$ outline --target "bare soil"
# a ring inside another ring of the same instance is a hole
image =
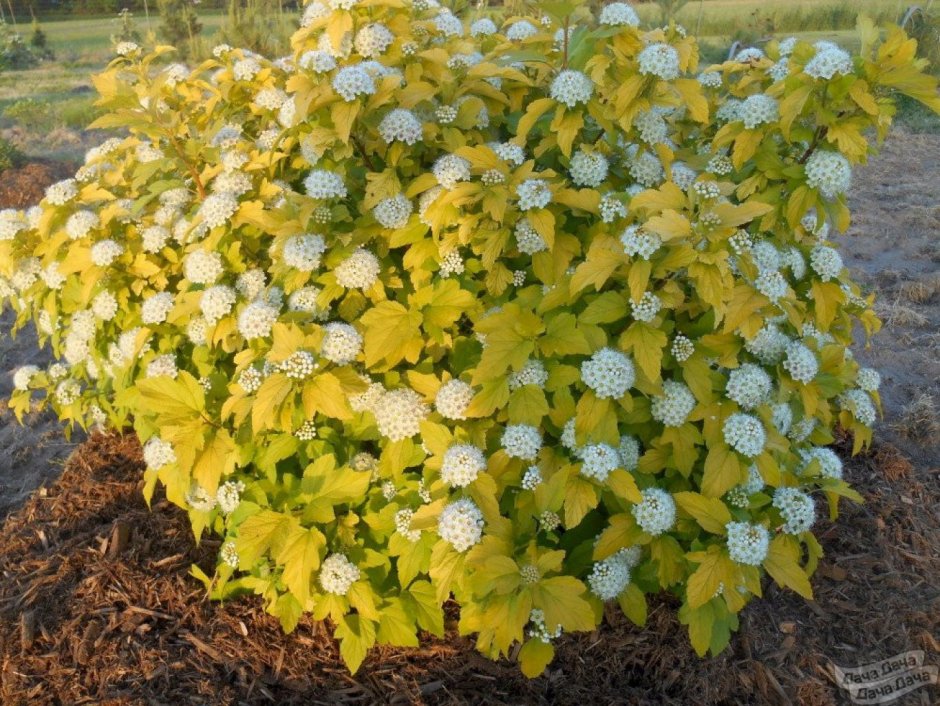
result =
[[[840,238],[843,255],[859,280],[878,295],[886,326],[871,349],[857,348],[856,357],[882,371],[885,414],[871,452],[847,461],[846,474],[866,500],[865,505],[844,505],[838,524],[822,520],[816,529],[827,555],[814,579],[814,603],[768,585],[765,597],[744,609],[741,628],[724,655],[703,661],[693,656],[670,597],[653,600],[646,629],[635,628],[613,610],[602,628],[591,634],[563,636],[548,675],[528,682],[508,660],[494,664],[476,654],[470,640],[457,636],[453,621],[445,639],[426,638],[419,649],[376,648],[356,676],[348,675],[325,628],[306,620],[288,637],[253,596],[213,605],[187,571],[194,562],[211,572],[219,543],[206,539],[196,548],[184,513],[158,497],[149,511],[142,499],[139,447],[132,438],[97,435],[75,450],[60,477],[56,461],[69,449],[52,419],[37,415],[22,431],[0,410],[0,509],[17,505],[0,530],[0,700],[4,706],[59,704],[337,704],[802,704],[826,706],[849,702],[833,681],[829,665],[856,666],[914,649],[925,649],[927,664],[940,664],[940,379],[940,207],[937,197],[940,137],[899,132],[869,167],[859,170],[852,200],[855,219],[849,235]],[[9,371],[33,358],[32,341],[0,338],[0,399],[9,391]],[[908,706],[940,703],[940,689],[933,685],[892,703]],[[39,485],[45,486],[21,505],[23,496]],[[0,330],[9,330],[8,313],[0,319]]]

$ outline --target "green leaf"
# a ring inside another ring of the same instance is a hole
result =
[[[643,627],[647,619],[647,604],[643,593],[636,584],[630,583],[626,588],[617,598],[618,603],[626,617],[639,627]]]
[[[299,601],[291,593],[286,593],[279,596],[272,609],[270,610],[271,614],[278,618],[285,633],[291,633],[296,627],[303,612],[303,607]]]
[[[402,593],[402,598],[409,603],[417,619],[418,625],[423,629],[439,637],[444,634],[443,612],[440,603],[438,602],[435,589],[428,581],[415,581],[406,591]]]
[[[402,601],[396,597],[388,600],[381,610],[377,635],[377,640],[381,644],[410,647],[417,647],[419,643],[415,630],[414,619],[409,616]]]
[[[583,332],[577,328],[577,319],[572,313],[560,313],[546,320],[546,332],[539,340],[539,348],[545,356],[586,355],[592,353],[591,348]]]
[[[252,567],[265,552],[280,545],[286,538],[295,522],[291,516],[267,509],[247,518],[239,527],[236,542],[240,565],[244,568]]]
[[[373,622],[355,614],[350,614],[343,617],[339,623],[334,634],[340,643],[340,654],[351,673],[355,674],[363,662],[368,651],[376,642],[376,630]]]
[[[305,604],[310,596],[310,586],[313,573],[320,565],[320,549],[324,547],[326,543],[324,535],[316,528],[304,528],[298,524],[292,527],[284,542],[283,549],[275,556],[277,563],[283,565],[282,579],[292,594]]]
[[[548,403],[543,390],[535,385],[523,385],[512,392],[509,396],[508,414],[511,423],[526,423],[535,426],[539,426],[543,418],[549,411]]]

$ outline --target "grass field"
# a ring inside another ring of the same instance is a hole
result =
[[[73,129],[95,118],[90,77],[112,57],[112,37],[119,29],[118,18],[106,16],[42,22],[41,26],[56,59],[32,70],[0,72],[0,130],[20,127],[41,133],[60,128]],[[835,41],[852,51],[858,49],[854,28],[858,15],[863,12],[880,22],[895,21],[912,0],[692,0],[678,12],[677,20],[700,39],[703,63],[723,61],[733,40],[760,41],[775,36],[797,35],[814,41],[824,39]],[[224,18],[219,11],[206,11],[201,16],[203,45],[208,48],[218,41]],[[651,1],[635,5],[645,26],[657,26],[663,21],[658,5]],[[159,17],[153,13],[149,19],[140,14],[134,17],[136,28],[149,44],[160,23]],[[52,154],[79,156],[82,145],[75,143],[49,150]],[[918,128],[936,129],[938,120],[926,114],[915,119]],[[47,113],[37,113],[35,105],[15,106],[25,99],[48,107]],[[20,113],[18,118],[7,114],[11,106]],[[21,31],[28,34],[30,25],[20,22]],[[35,140],[37,147],[49,147],[43,140]]]

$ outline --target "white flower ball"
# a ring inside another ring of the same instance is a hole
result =
[[[323,327],[324,333],[320,354],[328,360],[338,365],[345,365],[353,362],[362,350],[363,339],[360,333],[350,324],[339,322],[330,322]]]
[[[443,417],[454,420],[461,420],[466,419],[466,411],[474,395],[472,388],[469,384],[457,379],[453,379],[442,384],[435,397],[434,406]]]
[[[757,365],[746,363],[730,372],[726,390],[728,397],[739,404],[743,409],[750,410],[766,402],[770,395],[772,388],[772,381],[770,376],[764,369]]]
[[[622,461],[618,450],[607,444],[601,443],[597,444],[589,444],[580,449],[581,465],[580,471],[581,475],[591,478],[601,483],[605,482],[612,471],[622,466]]]
[[[462,498],[449,504],[442,510],[438,523],[438,533],[440,537],[452,545],[456,551],[463,552],[480,541],[484,524],[482,512],[470,498]]]
[[[635,27],[639,26],[640,21],[638,16],[634,9],[628,4],[624,2],[614,2],[605,6],[601,11],[599,17],[600,24],[610,26],[630,26]]]
[[[594,564],[592,570],[587,579],[591,592],[603,601],[613,600],[619,596],[626,588],[630,581],[630,568],[615,555]]]
[[[325,593],[336,595],[346,595],[351,587],[360,577],[360,570],[343,553],[336,553],[329,556],[324,559],[320,568],[319,583]]]
[[[603,399],[620,399],[632,387],[635,381],[635,368],[633,362],[625,353],[609,348],[602,348],[581,364],[581,378],[585,385],[594,391],[597,397]]]
[[[654,419],[660,422],[667,427],[678,427],[683,425],[696,405],[696,399],[687,386],[681,382],[667,379],[663,384],[664,395],[651,398],[651,413]]]
[[[214,284],[224,271],[221,254],[214,252],[208,252],[199,250],[189,254],[184,261],[184,276],[191,282],[195,284]]]
[[[278,318],[279,313],[278,309],[263,301],[259,300],[251,303],[243,309],[238,318],[237,327],[240,334],[247,340],[270,337],[272,329]]]
[[[320,266],[322,256],[326,249],[325,239],[319,234],[304,234],[290,237],[284,245],[282,255],[284,263],[288,266],[303,272],[311,272]]]
[[[648,534],[658,536],[668,531],[674,526],[676,518],[676,504],[671,494],[660,488],[652,487],[641,491],[642,498],[641,502],[633,506],[631,511],[639,527]]]
[[[174,304],[174,298],[172,294],[168,292],[161,292],[146,299],[141,306],[141,319],[144,324],[156,324],[163,323],[173,308]]]
[[[428,415],[429,409],[419,394],[413,390],[405,388],[387,391],[376,402],[372,411],[376,419],[379,432],[390,441],[397,441],[414,436],[420,432],[420,424]]]
[[[373,210],[373,214],[375,218],[383,227],[391,229],[398,229],[406,226],[412,213],[414,208],[412,202],[403,194],[398,194],[394,196],[384,199],[377,204]]]
[[[816,188],[824,198],[832,200],[848,191],[851,184],[852,176],[851,165],[843,155],[837,152],[824,150],[817,150],[806,160],[805,171],[808,185],[812,188]]]
[[[734,413],[727,418],[723,426],[723,435],[727,444],[746,457],[753,457],[762,453],[766,443],[766,433],[760,420],[756,417],[742,413]]]
[[[555,100],[571,108],[583,103],[587,103],[593,95],[594,89],[594,83],[589,77],[579,71],[567,69],[560,72],[553,81],[550,88],[550,96]]]
[[[334,271],[337,283],[341,286],[350,289],[359,289],[364,290],[368,289],[377,281],[380,270],[380,264],[378,259],[374,254],[367,250],[359,248],[337,266]]]
[[[769,549],[770,537],[766,528],[761,525],[752,524],[745,522],[731,522],[726,525],[727,542],[730,558],[737,563],[755,566],[760,565],[766,557]]]
[[[542,446],[541,432],[536,427],[526,424],[515,424],[507,426],[502,436],[501,444],[508,456],[525,460],[534,460]]]
[[[678,50],[664,43],[650,45],[643,49],[638,56],[639,72],[644,75],[652,75],[664,80],[672,80],[678,77],[680,72]]]
[[[454,444],[448,448],[443,457],[440,474],[443,481],[451,487],[464,487],[475,481],[479,474],[485,472],[487,466],[486,457],[482,450],[470,444]]]
[[[811,496],[796,488],[788,487],[780,487],[775,490],[772,503],[774,507],[778,509],[785,523],[781,529],[784,533],[796,535],[808,531],[815,522],[816,514],[815,504]]]
[[[608,172],[608,161],[602,154],[594,152],[589,153],[579,150],[571,159],[569,169],[573,182],[579,186],[596,187],[606,179]]]

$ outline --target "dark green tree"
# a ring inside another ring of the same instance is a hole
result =
[[[198,53],[198,38],[202,28],[193,0],[159,0],[158,4],[161,20],[159,31],[162,38],[177,48],[182,56],[187,57]]]

